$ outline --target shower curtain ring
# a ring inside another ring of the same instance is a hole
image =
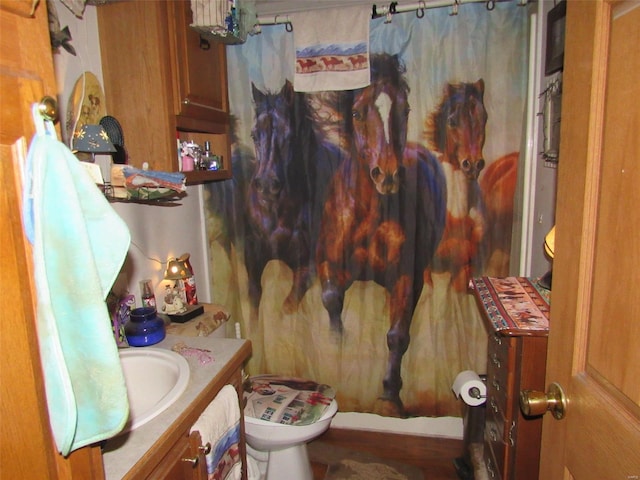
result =
[[[425,11],[426,5],[424,1],[420,1],[418,5],[419,5],[417,9],[416,10],[416,14],[417,18],[423,18],[425,14]]]
[[[285,30],[290,33],[293,31],[293,26],[290,20],[287,17],[287,21],[285,24]]]
[[[454,2],[452,5],[452,10],[450,14],[448,15],[453,16],[459,15],[458,14],[458,0],[454,0]]]
[[[495,6],[495,0],[488,0],[486,4],[486,8],[489,12],[490,11],[494,10]]]

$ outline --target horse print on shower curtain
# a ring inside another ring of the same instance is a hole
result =
[[[205,185],[206,221],[213,300],[227,306],[244,336],[252,340],[254,354],[246,369],[252,374],[271,373],[308,378],[334,387],[341,411],[373,412],[395,416],[459,416],[459,404],[450,389],[457,372],[472,369],[484,374],[486,359],[486,335],[467,284],[474,275],[508,275],[514,200],[527,77],[527,11],[515,2],[497,4],[492,12],[479,5],[464,5],[454,17],[445,7],[426,11],[423,19],[409,13],[394,15],[391,23],[373,19],[370,30],[371,84],[363,89],[335,92],[299,93],[290,88],[295,66],[291,34],[282,26],[266,27],[243,45],[228,47],[229,94],[233,119],[232,180]]]

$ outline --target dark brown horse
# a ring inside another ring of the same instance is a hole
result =
[[[474,83],[447,84],[444,90],[442,101],[428,119],[426,125],[426,137],[431,149],[440,153],[440,158],[447,181],[447,219],[444,233],[435,255],[432,267],[433,272],[449,272],[451,276],[450,283],[457,292],[466,291],[470,277],[477,272],[481,246],[485,230],[485,222],[481,195],[478,183],[478,177],[485,165],[483,153],[487,115],[484,105],[484,81],[481,79]],[[431,281],[429,273],[426,278]]]
[[[264,93],[252,85],[256,119],[252,131],[255,150],[255,170],[249,182],[248,187],[244,251],[249,283],[249,295],[253,305],[258,306],[262,293],[261,276],[267,263],[274,259],[281,260],[292,269],[294,278],[292,289],[285,301],[285,311],[292,312],[309,287],[314,269],[313,260],[322,205],[331,167],[330,150],[317,140],[313,127],[304,94],[294,93],[291,82],[287,81],[278,93]]]
[[[344,120],[343,129],[350,134],[350,142],[344,147],[349,153],[332,179],[324,210],[316,258],[318,274],[322,290],[322,302],[329,315],[331,328],[336,332],[342,332],[342,313],[346,290],[357,280],[372,280],[385,288],[390,296],[390,328],[387,334],[389,357],[383,383],[383,408],[392,407],[384,413],[400,415],[405,413],[399,395],[402,385],[400,373],[402,358],[409,345],[409,328],[423,285],[423,271],[429,264],[441,236],[445,217],[445,181],[439,164],[432,154],[417,144],[407,144],[408,91],[403,68],[396,56],[376,55],[371,58],[371,86],[346,93],[338,104],[336,117]]]

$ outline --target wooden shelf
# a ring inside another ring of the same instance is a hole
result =
[[[231,178],[231,171],[226,169],[215,171],[208,171],[202,170],[198,171],[184,172],[186,179],[186,185],[192,185],[204,183],[212,181],[226,180]]]

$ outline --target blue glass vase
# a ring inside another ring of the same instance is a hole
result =
[[[130,314],[130,319],[125,325],[124,329],[127,340],[130,346],[148,346],[158,343],[164,339],[166,334],[164,321],[158,317],[156,309],[151,307],[134,308]]]

